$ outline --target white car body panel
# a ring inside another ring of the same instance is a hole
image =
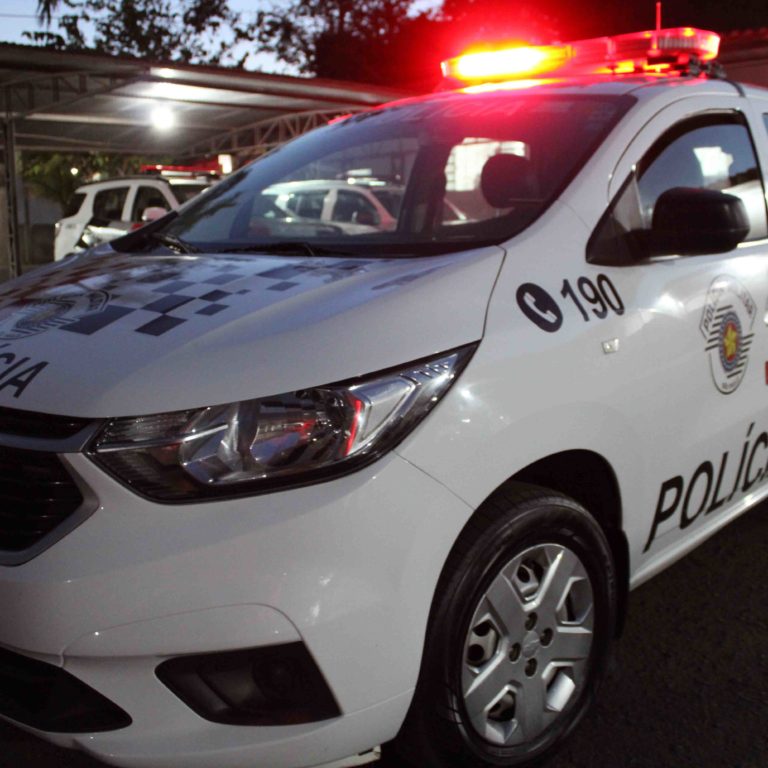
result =
[[[71,467],[103,500],[98,510],[76,530],[28,564],[0,569],[4,620],[0,626],[0,645],[62,666],[97,689],[110,689],[115,679],[131,680],[113,700],[133,714],[134,723],[126,729],[66,740],[109,762],[166,766],[207,765],[222,748],[229,766],[310,766],[365,751],[372,727],[377,744],[398,728],[406,714],[419,663],[434,584],[441,568],[441,553],[451,545],[471,511],[463,502],[395,454],[337,482],[249,499],[181,507],[150,505],[104,474],[82,455],[71,455]],[[298,634],[308,644],[330,683],[346,717],[323,723],[265,728],[249,729],[206,723],[170,694],[153,672],[164,657],[201,650],[246,647],[290,641]],[[420,514],[398,503],[404,486]],[[143,599],[135,601],[114,600],[126,588]],[[355,641],[340,653],[339,632]],[[358,671],[376,659],[363,685]],[[407,625],[391,621],[396,613]]]
[[[51,399],[51,386],[68,394],[62,405],[69,415],[97,417],[151,413],[266,396],[345,379],[397,365],[478,340],[482,336],[488,298],[501,263],[503,250],[494,248],[428,259],[344,259],[301,257],[199,256],[147,259],[95,256],[73,262],[69,269],[50,268],[15,284],[10,294],[0,291],[0,335],[5,357],[0,360],[8,369],[26,357],[34,364],[48,363],[35,380],[21,390],[0,379],[0,404],[56,414],[60,408]],[[74,320],[95,307],[120,316],[115,322],[91,332],[58,331],[57,323]],[[87,375],[71,359],[84,353],[102,361]],[[178,318],[179,324],[155,336],[146,324]],[[24,304],[24,285],[35,294],[32,308]],[[147,380],[153,381],[151,398],[147,399]],[[444,300],[433,302],[436,291]],[[215,293],[219,300],[202,298]],[[213,306],[216,314],[204,314]]]

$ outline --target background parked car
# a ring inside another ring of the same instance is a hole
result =
[[[207,188],[215,181],[215,177],[208,175],[203,176],[155,177],[143,175],[123,177],[86,184],[78,188],[62,219],[55,224],[54,258],[58,261],[68,254],[118,237],[141,223],[143,213],[149,208],[160,208],[166,211],[178,208],[182,204]]]
[[[308,220],[319,221],[338,228],[348,235],[372,233],[378,231],[386,232],[395,230],[404,194],[404,186],[374,179],[336,180],[313,180],[285,182],[273,185],[264,191],[264,195],[274,197],[274,205],[288,216]],[[442,220],[446,223],[467,219],[465,215],[454,205],[445,199],[443,206]]]

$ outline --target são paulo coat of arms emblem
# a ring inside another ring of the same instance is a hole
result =
[[[729,394],[737,389],[744,377],[748,363],[750,346],[754,335],[752,330],[756,314],[756,306],[749,292],[736,280],[728,276],[717,276],[708,289],[700,325],[700,329],[705,339],[705,349],[708,355],[712,377],[717,389],[724,394]]]

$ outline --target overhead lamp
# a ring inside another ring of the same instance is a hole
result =
[[[168,130],[174,127],[176,123],[176,119],[172,110],[166,106],[158,106],[151,111],[151,120],[153,127],[159,130],[164,131]]]

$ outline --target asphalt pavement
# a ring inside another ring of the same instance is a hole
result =
[[[768,504],[764,504],[741,518],[670,569],[632,593],[627,623],[598,702],[563,752],[546,768],[768,768]],[[0,768],[103,768],[103,764],[83,754],[57,748],[0,722]],[[400,768],[398,763],[385,757],[378,768]]]

